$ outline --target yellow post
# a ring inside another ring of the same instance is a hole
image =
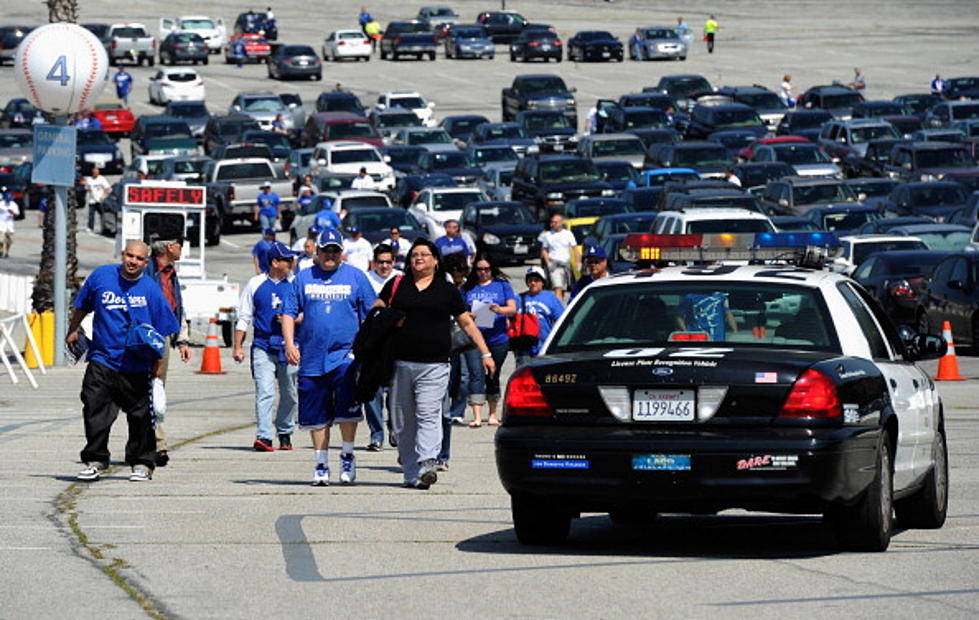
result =
[[[45,365],[50,366],[54,366],[55,336],[55,313],[52,311],[44,311],[41,316],[41,338],[39,342],[39,346],[42,352],[42,358]]]
[[[42,328],[42,324],[41,315],[35,312],[28,314],[28,321],[34,340],[37,344],[43,359]],[[25,336],[25,343],[24,347],[25,355],[25,361],[29,368],[38,368],[38,361],[34,354],[33,348],[30,345],[30,341]]]

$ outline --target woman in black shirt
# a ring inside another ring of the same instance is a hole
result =
[[[389,281],[382,290],[375,306],[389,305],[405,313],[404,321],[394,338],[395,366],[391,387],[391,414],[393,431],[398,437],[398,448],[404,474],[404,486],[426,489],[437,481],[436,460],[442,440],[441,407],[448,385],[452,317],[472,339],[481,354],[484,370],[488,375],[496,369],[490,352],[456,288],[447,281],[441,268],[440,254],[434,243],[426,239],[416,239],[408,254],[408,269],[404,276]]]

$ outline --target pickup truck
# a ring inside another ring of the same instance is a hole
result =
[[[165,38],[169,33],[179,31],[196,33],[204,39],[211,54],[219,54],[227,41],[227,32],[223,19],[203,16],[178,16],[180,17],[161,18],[159,25],[160,39]]]
[[[157,42],[144,25],[137,23],[128,23],[124,24],[114,24],[110,27],[107,38],[106,48],[110,65],[115,66],[122,60],[127,60],[141,66],[145,61],[149,67],[154,66],[157,46]]]
[[[209,162],[202,175],[205,180],[208,198],[212,202],[220,217],[222,232],[231,232],[236,221],[244,220],[252,225],[257,196],[265,182],[271,183],[272,191],[280,197],[284,206],[281,223],[284,230],[288,230],[294,215],[292,208],[295,201],[292,191],[292,182],[288,179],[277,178],[272,162],[263,158],[237,158]]]
[[[436,37],[430,30],[430,26],[427,22],[415,20],[416,21],[397,21],[389,23],[380,42],[380,56],[382,60],[389,58],[396,60],[403,56],[413,56],[420,60],[426,56],[434,62],[436,55]]]
[[[563,112],[573,128],[578,129],[576,102],[573,95],[576,89],[569,89],[561,77],[551,74],[515,75],[511,87],[502,89],[501,98],[502,118],[505,123],[514,120],[518,112],[529,110],[558,110]]]

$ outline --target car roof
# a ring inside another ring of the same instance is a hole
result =
[[[481,189],[473,187],[438,187],[434,188],[428,188],[437,193],[482,193]]]
[[[681,214],[685,220],[691,221],[708,220],[741,219],[769,220],[768,216],[763,214],[745,209],[726,207],[704,207],[687,210],[670,211],[668,210],[659,212],[661,215],[672,214]]]
[[[890,123],[879,118],[860,118],[856,119],[852,119],[839,121],[832,121],[846,127],[885,126],[889,126]]]
[[[912,141],[907,143],[907,147],[916,150],[939,150],[953,147],[962,149],[966,148],[964,144],[954,142],[934,141]]]
[[[852,204],[820,205],[808,210],[807,213],[827,213],[850,212],[879,212],[878,208],[874,206],[868,206],[856,203]]]
[[[815,270],[798,267],[792,271],[793,279],[788,281],[769,265],[729,265],[723,274],[713,275],[705,274],[697,276],[695,280],[690,275],[690,266],[667,266],[657,270],[632,271],[614,275],[594,281],[588,288],[639,285],[649,282],[668,281],[709,281],[722,279],[726,281],[736,280],[754,283],[765,283],[812,288],[818,288],[825,283],[844,282],[851,281],[848,276],[827,270]]]
[[[590,141],[595,142],[618,140],[641,141],[639,137],[630,133],[605,133],[603,134],[595,134],[587,137]]]
[[[334,142],[321,142],[316,145],[316,148],[332,151],[337,150],[370,149],[374,150],[377,148],[370,144],[359,141],[336,141]]]
[[[843,182],[839,179],[824,177],[791,176],[787,176],[771,182],[787,182],[794,186],[805,186],[828,185],[830,184],[837,185]]]
[[[910,224],[898,226],[891,228],[889,232],[893,233],[898,230],[913,235],[940,232],[970,232],[971,228],[965,226],[954,224],[931,223],[927,224]]]
[[[906,236],[887,234],[860,234],[858,235],[849,235],[838,238],[841,242],[845,241],[854,244],[858,244],[866,242],[886,242],[912,240],[921,241],[917,238],[912,236]]]

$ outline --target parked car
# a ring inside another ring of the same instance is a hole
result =
[[[418,91],[396,91],[382,92],[378,97],[374,108],[380,110],[401,108],[413,111],[419,118],[419,124],[429,127],[434,127],[437,123],[434,114],[435,103],[427,100]]]
[[[236,54],[236,45],[239,40],[243,41],[244,51],[244,56],[240,61],[250,63],[264,63],[272,53],[272,46],[270,40],[259,34],[245,33],[247,34],[235,34],[230,37],[224,51],[225,64],[230,64],[237,63],[239,60]]]
[[[394,169],[396,178],[402,175],[411,175],[418,173],[418,163],[421,156],[428,151],[423,146],[405,145],[389,145],[381,148],[380,151],[385,161]]]
[[[347,112],[361,116],[366,116],[367,112],[359,98],[353,93],[345,91],[326,91],[319,94],[316,100],[315,107],[315,112]]]
[[[227,39],[227,32],[223,18],[213,18],[205,16],[181,16],[173,18],[161,18],[159,25],[160,36],[167,36],[173,32],[190,32],[198,35],[204,40],[209,53],[219,54]]]
[[[857,196],[858,201],[868,206],[873,206],[879,208],[888,195],[894,190],[899,183],[895,180],[885,177],[859,177],[861,178],[847,179],[843,182],[852,189]]]
[[[540,58],[546,62],[552,59],[560,63],[563,56],[563,41],[553,32],[541,30],[525,30],[509,45],[510,62],[526,62]]]
[[[226,116],[212,116],[208,121],[205,127],[202,139],[204,153],[209,155],[220,146],[233,143],[240,142],[241,136],[247,130],[261,128],[258,122],[250,117],[239,113]]]
[[[624,57],[624,50],[622,42],[606,30],[588,30],[576,33],[566,44],[568,60],[581,62],[588,61],[611,61],[622,62]]]
[[[872,140],[866,144],[862,154],[856,151],[850,151],[839,162],[845,177],[849,178],[866,177],[881,177],[886,176],[886,165],[890,158],[890,154],[895,145],[906,141],[902,138],[885,138]]]
[[[818,137],[822,124],[834,117],[828,110],[814,109],[796,109],[787,112],[777,126],[775,132],[776,136],[798,136],[815,141]]]
[[[285,129],[291,134],[299,131],[287,106],[277,94],[269,92],[245,92],[236,95],[229,106],[228,114],[243,114],[252,118],[257,121],[262,129],[271,130],[277,117],[282,116],[281,121]]]
[[[768,131],[764,122],[753,108],[744,104],[734,103],[717,105],[699,104],[692,109],[689,123],[686,128],[686,139],[704,139],[712,133],[723,130],[744,130],[749,131],[759,138],[766,136]]]
[[[853,234],[863,225],[871,221],[877,221],[883,217],[880,211],[874,207],[869,207],[857,204],[850,205],[838,205],[816,206],[808,210],[805,214],[819,229],[834,233],[838,236],[843,236]],[[895,234],[892,230],[890,234]]]
[[[649,161],[658,167],[682,167],[695,169],[702,178],[715,178],[722,177],[725,172],[734,162],[727,149],[722,145],[716,142],[693,141],[674,144],[656,144],[648,149]]]
[[[919,224],[907,224],[890,228],[887,234],[896,235],[914,236],[924,242],[930,250],[945,252],[963,252],[970,241],[972,231],[970,227],[954,224],[941,224],[932,222]]]
[[[34,26],[10,25],[5,26],[0,26],[0,67],[8,61],[13,65],[16,50],[23,38],[35,28]]]
[[[121,23],[111,25],[107,34],[105,44],[110,66],[116,66],[122,59],[140,66],[145,62],[151,68],[155,63],[157,42],[145,25],[138,23]]]
[[[481,115],[454,115],[443,118],[439,125],[447,131],[452,138],[462,143],[467,143],[475,127],[484,123],[488,123],[489,119]]]
[[[797,106],[804,108],[816,108],[828,111],[836,118],[843,120],[849,120],[852,116],[852,109],[855,104],[865,101],[861,93],[856,90],[842,85],[835,84],[811,87],[797,98]]]
[[[670,59],[686,60],[688,52],[687,46],[677,34],[673,27],[646,27],[640,29],[640,38],[634,41],[630,39],[630,59],[637,60]]]
[[[150,103],[165,105],[171,101],[205,101],[205,85],[203,80],[195,70],[187,68],[170,68],[158,70],[148,81],[148,94]]]
[[[206,126],[211,116],[210,112],[202,101],[170,101],[164,110],[163,115],[178,118],[187,123],[191,130],[192,135],[196,138],[202,137]]]
[[[495,59],[495,46],[485,27],[478,24],[453,24],[448,30],[444,39],[444,49],[445,57],[456,59],[473,58],[477,59],[484,58],[491,60]]]
[[[792,165],[797,175],[818,177],[825,176],[839,178],[843,176],[840,167],[832,162],[828,155],[815,144],[790,143],[774,144],[760,146],[754,150],[752,161],[779,161]]]
[[[506,145],[513,149],[518,155],[523,156],[529,152],[538,150],[536,143],[524,133],[519,124],[512,122],[486,123],[475,127],[469,141],[470,145]]]
[[[859,235],[887,234],[893,228],[907,225],[918,224],[930,224],[935,223],[930,218],[919,216],[903,216],[899,217],[888,217],[869,221],[859,227],[854,234]]]
[[[348,211],[342,220],[341,227],[345,232],[353,227],[358,227],[364,237],[374,246],[390,237],[391,228],[398,228],[402,238],[409,242],[413,242],[418,238],[425,238],[426,234],[422,226],[412,214],[404,210],[387,207],[366,207]]]
[[[603,161],[614,161],[625,160],[638,169],[643,169],[646,158],[646,151],[645,146],[639,138],[631,134],[621,133],[617,134],[596,134],[583,137],[577,144],[577,152],[580,156],[591,159],[596,162]]]
[[[160,171],[156,177],[163,180],[176,180],[185,181],[189,183],[202,182],[204,179],[204,171],[212,160],[212,158],[202,155],[195,155],[191,156],[177,156],[168,158],[163,160]]]
[[[130,136],[131,159],[135,159],[136,155],[154,155],[158,154],[177,155],[194,155],[199,154],[198,146],[187,123],[179,118],[160,116],[142,116],[137,119]]]
[[[427,56],[429,60],[434,61],[436,57],[436,40],[428,23],[423,21],[414,20],[412,21],[393,21],[388,24],[378,45],[381,61],[390,58],[396,61],[405,56],[414,56],[418,61]]]
[[[0,111],[0,127],[9,129],[16,128],[30,128],[36,115],[42,113],[28,99],[20,97],[15,97],[8,100],[2,111]]]
[[[478,15],[476,21],[485,27],[494,44],[508,44],[516,38],[529,22],[523,16],[516,12],[503,10],[504,11],[495,11],[483,12]]]
[[[500,163],[514,164],[520,159],[517,153],[511,146],[504,144],[492,144],[482,145],[474,144],[467,147],[465,151],[472,159],[478,167],[484,167],[489,164]]]
[[[482,175],[482,171],[467,153],[460,151],[437,151],[433,152],[428,151],[420,156],[418,163],[419,170],[423,173],[441,173],[449,175],[458,186],[474,186]]]
[[[281,45],[274,50],[267,62],[267,69],[268,77],[281,80],[293,78],[308,78],[316,80],[322,80],[322,63],[311,46],[305,45]]]
[[[906,183],[895,188],[882,205],[883,210],[890,215],[921,215],[929,217],[938,222],[943,222],[944,218],[964,207],[968,199],[968,194],[963,186],[951,181],[935,181]]]
[[[630,187],[634,188],[638,186],[641,181],[637,167],[630,161],[611,159],[606,160],[600,159],[595,161],[596,168],[602,176],[603,180],[610,184],[615,192],[620,192]]]
[[[346,29],[331,32],[324,41],[321,50],[323,60],[337,61],[348,59],[370,61],[373,50],[370,40],[361,30]]]
[[[872,254],[862,261],[853,273],[851,277],[865,288],[880,304],[887,316],[897,325],[906,325],[915,327],[918,332],[928,334],[927,318],[920,308],[920,299],[926,288],[928,280],[936,266],[947,256],[949,252],[939,251],[915,250],[917,251],[893,251]]]
[[[741,182],[741,187],[746,189],[765,185],[769,182],[796,175],[794,169],[789,165],[783,162],[743,162],[734,166],[733,173]]]
[[[92,167],[98,167],[107,174],[118,174],[122,173],[124,162],[121,151],[114,141],[102,130],[77,130],[76,135],[76,157],[83,172],[88,173]]]
[[[677,103],[676,110],[687,112],[693,107],[693,95],[712,92],[715,90],[704,76],[697,74],[672,74],[662,76],[655,87],[643,87],[643,92],[657,92],[672,96]]]
[[[459,220],[466,206],[473,203],[487,201],[487,196],[477,188],[450,187],[452,188],[424,188],[419,193],[409,210],[423,226],[429,238],[434,239],[445,234],[444,225],[447,220],[452,219]]]
[[[391,193],[392,201],[399,206],[405,209],[409,208],[423,189],[439,187],[456,187],[455,182],[447,175],[441,173],[423,174],[416,174],[412,173],[398,178],[394,189]]]
[[[160,42],[158,54],[161,65],[174,65],[180,62],[190,62],[195,65],[199,63],[207,65],[209,61],[209,51],[206,41],[198,34],[191,32],[171,32]]]
[[[961,345],[972,346],[974,355],[979,349],[979,251],[948,256],[940,263],[934,269],[923,296],[921,305],[925,315],[923,320],[919,319],[919,327],[928,326],[924,333],[939,334],[945,321],[949,321],[952,329],[953,341]]]
[[[399,145],[420,146],[430,151],[445,151],[454,152],[459,150],[449,134],[443,129],[439,127],[423,127],[417,126],[413,127],[400,128],[395,132],[390,141],[390,145]]]
[[[33,132],[28,129],[7,129],[0,131],[0,172],[9,173],[18,165],[33,158]]]
[[[815,207],[836,205],[853,207],[859,204],[856,195],[849,186],[837,179],[794,176],[787,176],[769,182],[760,193],[763,203],[770,208],[794,215],[805,216],[809,210]]]
[[[842,252],[829,263],[830,270],[850,275],[868,256],[877,252],[891,252],[903,250],[928,250],[927,246],[919,239],[912,237],[908,237],[878,234],[846,236],[839,238]]]
[[[510,201],[512,194],[512,183],[514,171],[516,166],[516,162],[507,162],[501,163],[495,162],[483,166],[483,176],[478,180],[477,185],[491,200],[498,201]]]
[[[487,253],[494,264],[521,264],[528,260],[539,259],[540,251],[539,236],[543,230],[542,226],[523,203],[511,201],[470,202],[463,210],[460,220],[462,230],[473,238],[478,249]]]

